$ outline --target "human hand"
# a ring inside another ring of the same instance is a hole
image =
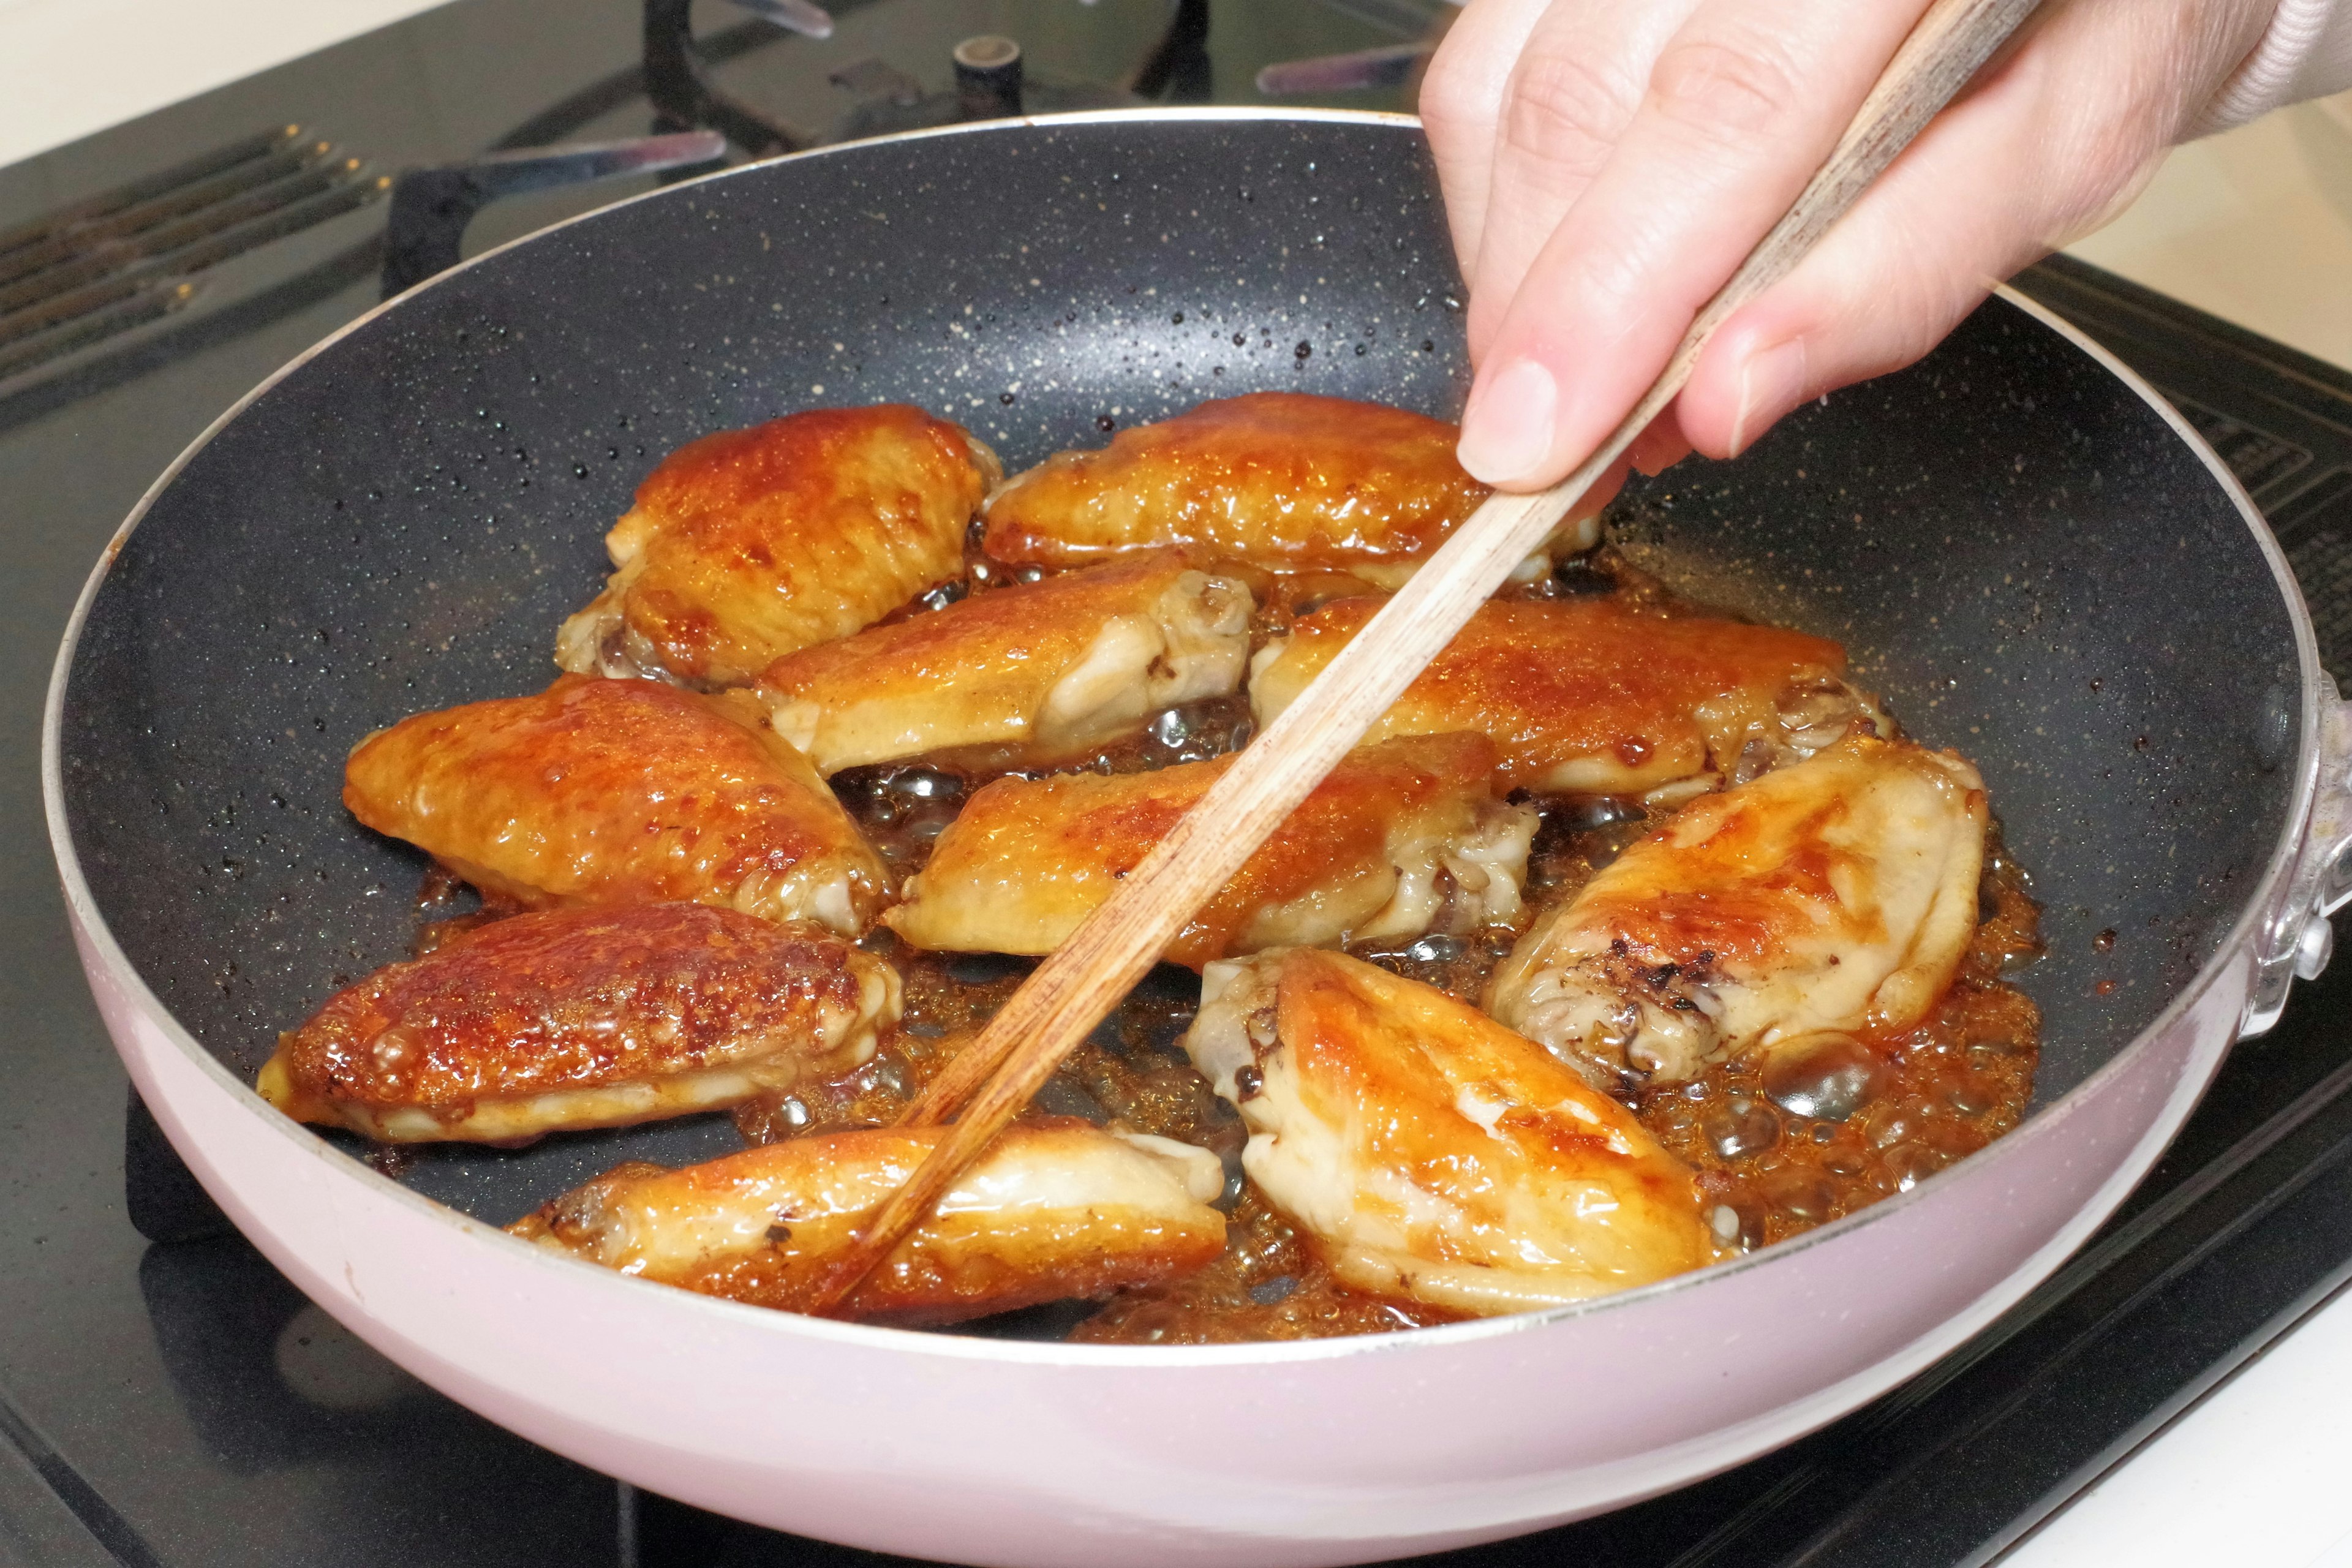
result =
[[[1684,331],[1809,181],[1929,0],[1471,0],[1431,62],[1420,98],[1469,296],[1468,342],[1476,373],[1459,451],[1465,467],[1489,484],[1525,491],[1554,483],[1601,443],[1662,370]],[[1734,456],[1802,401],[1918,359],[2001,279],[2121,210],[2262,37],[2279,0],[2049,0],[2019,37],[1917,139],[1793,272],[1722,324],[1672,410],[1635,450],[1650,470],[1691,447],[1714,457]]]

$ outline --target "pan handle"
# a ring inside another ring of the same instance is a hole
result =
[[[2311,819],[2285,898],[2265,931],[2240,1034],[2242,1038],[2269,1031],[2283,1012],[2293,979],[2316,980],[2332,956],[2333,932],[2328,916],[2352,900],[2352,707],[2338,697],[2332,681],[2322,676],[2320,770]]]

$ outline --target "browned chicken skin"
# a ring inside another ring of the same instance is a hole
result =
[[[1603,599],[1486,603],[1369,732],[1368,738],[1465,730],[1480,730],[1498,744],[1510,784],[1543,791],[1586,794],[1638,794],[1710,773],[1720,777],[1758,769],[1751,742],[1768,763],[1810,753],[1874,714],[1843,682],[1844,650],[1834,642],[1780,628],[1696,616],[1664,617],[1636,613]],[[1286,708],[1386,602],[1376,597],[1336,600],[1297,621],[1288,637],[1270,644],[1254,659],[1250,696],[1261,725]]]
[[[806,752],[822,773],[967,744],[1011,747],[1029,761],[1057,762],[1141,727],[1156,710],[1236,690],[1246,661],[1251,595],[1238,581],[1201,571],[1182,552],[1155,551],[1130,560],[992,591],[778,660],[761,679],[779,731]]]
[[[1494,787],[1497,756],[1485,736],[1458,734],[1399,740],[1352,751],[1167,949],[1164,958],[1196,969],[1212,959],[1272,945],[1316,944],[1356,937],[1416,937],[1440,921],[1459,931],[1516,921],[1535,812],[1504,803]],[[916,947],[1042,954],[1054,949],[1118,886],[1231,763],[1223,759],[1133,774],[1003,778],[976,793],[884,920]]]
[[[984,547],[996,560],[1066,567],[1161,545],[1180,545],[1279,571],[1342,570],[1393,588],[1479,505],[1488,492],[1454,458],[1458,426],[1402,409],[1320,395],[1270,391],[1205,403],[1178,417],[1120,431],[1105,450],[1062,452],[1005,483],[988,501]],[[1617,488],[1604,483],[1580,504],[1560,547],[1580,550],[1592,542],[1591,521]]]
[[[1300,949],[1211,964],[1185,1049],[1218,1093],[1236,1105],[1251,1132],[1243,1167],[1265,1198],[1307,1233],[1345,1285],[1480,1315],[1526,1311],[1637,1286],[1707,1264],[1714,1255],[1693,1171],[1661,1147],[1628,1110],[1527,1040],[1445,993],[1336,952]]]
[[[771,922],[694,903],[665,903],[523,914],[494,922],[418,960],[388,966],[334,996],[302,1027],[286,1034],[257,1083],[261,1096],[297,1120],[342,1126],[383,1141],[510,1142],[557,1131],[616,1126],[733,1105],[761,1092],[787,1090],[804,1077],[835,1075],[872,1056],[877,1030],[897,1021],[900,990],[890,966],[817,926]]]
[[[1732,1052],[1857,1031],[1899,1032],[1918,1022],[1950,986],[1977,926],[1989,805],[1979,774],[1956,754],[1855,735],[1798,764],[1688,805],[1602,870],[1571,900],[1548,912],[1492,976],[1486,1004],[1496,1017],[1547,1047],[1599,1084],[1681,1081]]]
[[[483,891],[527,907],[690,900],[774,920],[811,919],[852,936],[864,930],[890,891],[885,866],[803,757],[772,731],[763,708],[746,692],[705,696],[651,682],[564,676],[537,696],[489,700],[415,716],[362,741],[348,761],[344,802],[365,826],[415,843]]]
[[[1209,1152],[1163,1139],[1106,1131],[1073,1119],[1042,1119],[1010,1127],[951,1187],[931,1215],[850,1295],[839,1315],[939,1324],[1171,1279],[1204,1265],[1223,1248],[1224,1217],[1207,1204],[1223,1189],[1222,1167]],[[944,1129],[857,1131],[784,1141],[682,1170],[625,1164],[508,1228],[539,1244],[638,1277],[753,1305],[801,1310],[864,1216],[911,1174]]]
[[[961,570],[967,527],[1000,471],[992,454],[961,428],[907,405],[813,410],[695,441],[669,455],[638,488],[634,507],[607,535],[615,571],[604,593],[559,631],[557,663],[574,673],[665,676],[711,688],[744,683],[778,656],[856,632]]]

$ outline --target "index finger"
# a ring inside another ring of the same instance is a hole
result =
[[[1688,324],[1802,190],[1928,1],[1923,0],[1707,0],[1661,52],[1644,100],[1617,146],[1519,281],[1475,384],[1459,452],[1465,468],[1506,489],[1535,489],[1556,481],[1601,442],[1660,372]]]

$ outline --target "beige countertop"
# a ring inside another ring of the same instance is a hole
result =
[[[2105,228],[2069,248],[2073,255],[2347,369],[2352,369],[2352,94],[2286,110],[2237,130],[2176,149],[2136,204]]]

